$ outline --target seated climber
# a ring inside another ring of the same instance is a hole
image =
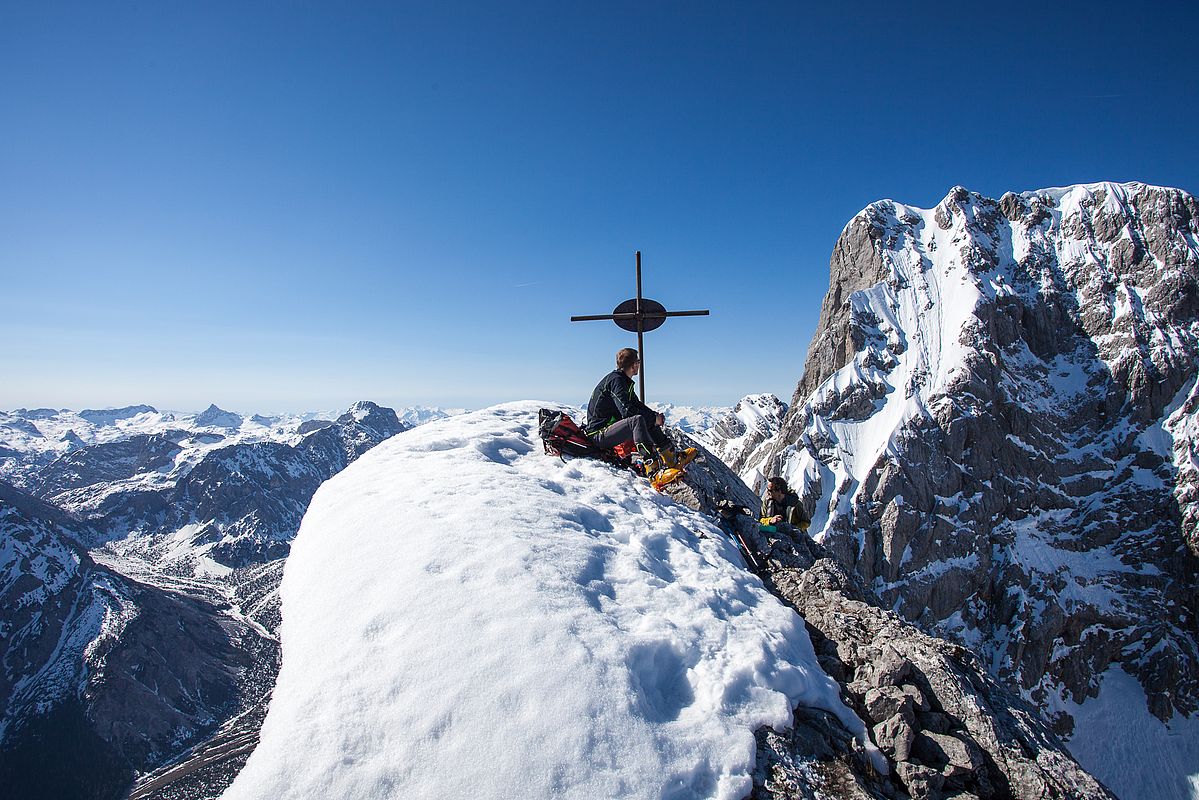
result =
[[[759,520],[762,526],[776,526],[783,524],[791,525],[806,531],[810,525],[810,521],[797,494],[789,488],[785,479],[780,476],[773,476],[768,481],[766,494],[763,498]]]
[[[664,417],[646,406],[636,394],[633,379],[640,371],[640,356],[635,348],[623,348],[617,353],[615,370],[604,377],[593,390],[587,409],[587,422],[583,429],[590,440],[599,447],[611,448],[630,439],[634,441],[637,451],[631,458],[646,476],[653,476],[661,469],[680,468],[696,456],[696,448],[688,448],[677,454],[662,428]]]

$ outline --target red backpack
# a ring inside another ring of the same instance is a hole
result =
[[[543,446],[547,455],[585,457],[597,458],[614,463],[621,462],[634,452],[634,445],[632,440],[620,444],[610,450],[596,446],[567,414],[559,410],[547,409],[539,410],[539,434],[543,442]]]

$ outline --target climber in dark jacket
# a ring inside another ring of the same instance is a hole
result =
[[[789,524],[806,531],[810,525],[810,521],[797,494],[789,488],[785,479],[779,476],[769,478],[766,495],[763,497],[759,521],[764,526],[775,526],[781,523]]]
[[[636,349],[624,348],[617,353],[615,370],[604,377],[593,390],[587,409],[587,422],[583,430],[598,447],[611,448],[630,439],[636,444],[640,461],[648,475],[661,467],[673,468],[679,464],[680,454],[675,453],[670,440],[662,429],[664,417],[646,406],[636,394],[633,378],[640,372],[640,358]],[[689,448],[682,454],[686,461],[695,455],[693,448]]]

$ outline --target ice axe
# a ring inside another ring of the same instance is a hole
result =
[[[720,527],[736,540],[743,554],[754,570],[758,571],[762,570],[762,565],[737,529],[733,522],[741,514],[748,516],[752,513],[747,507],[736,504],[729,500],[725,499],[717,502],[716,507],[721,523]]]

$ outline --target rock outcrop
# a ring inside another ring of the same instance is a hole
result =
[[[1109,798],[1114,796],[1074,760],[1034,707],[998,682],[967,648],[927,635],[882,605],[860,578],[840,565],[825,548],[797,531],[783,531],[757,542],[766,551],[761,576],[773,593],[795,608],[804,618],[822,667],[841,685],[845,702],[866,722],[874,742],[889,759],[890,775],[878,774],[852,736],[829,715],[809,709],[797,709],[794,727],[786,732],[763,730],[758,733],[758,767],[753,798],[776,800],[815,797],[858,798]],[[674,500],[712,515],[720,498],[751,506],[756,499],[720,461],[711,458],[690,468],[687,482],[667,489]],[[748,540],[756,537],[751,519],[739,517],[740,533]]]

